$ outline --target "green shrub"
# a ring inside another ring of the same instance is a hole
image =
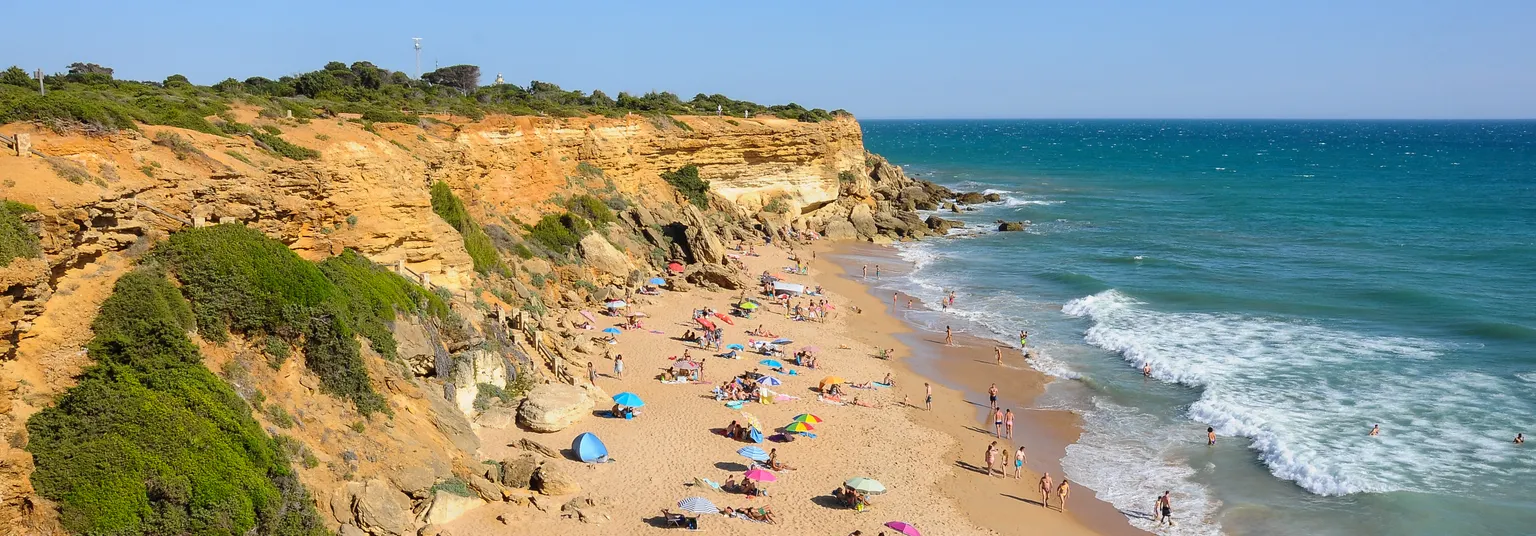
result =
[[[839,172],[838,177],[840,183],[849,184],[856,182],[858,179],[857,175],[851,171],[845,170]]]
[[[248,157],[241,153],[235,150],[228,150],[224,153],[246,164],[250,165],[254,165]]]
[[[265,132],[256,131],[251,133],[252,137],[268,149],[280,156],[295,160],[306,160],[319,158],[320,152],[290,143],[278,136]]]
[[[35,207],[21,203],[5,200],[0,200],[0,267],[8,266],[14,258],[30,258],[39,255],[41,251],[39,237],[32,232],[29,226],[20,219],[21,214],[36,212]]]
[[[161,272],[140,268],[121,277],[92,326],[95,333],[87,352],[97,363],[83,371],[79,383],[59,398],[56,405],[32,415],[27,424],[35,469],[30,478],[40,494],[58,503],[61,524],[70,532],[80,534],[228,534],[327,535],[309,495],[300,484],[278,442],[263,433],[245,402],[202,364],[195,345],[184,334],[192,316],[186,302]]]
[[[283,134],[280,128],[274,125],[263,125],[259,127],[262,131],[275,136]]]
[[[479,411],[483,411],[487,409],[498,400],[503,403],[510,403],[515,401],[515,398],[508,392],[501,387],[487,383],[478,383],[476,397],[473,403],[473,407]]]
[[[287,429],[292,427],[295,423],[291,415],[283,408],[275,403],[266,406],[263,412],[272,423],[280,428]]]
[[[532,250],[529,249],[526,245],[519,243],[514,246],[513,251],[521,258],[525,260],[530,260],[535,256]]]
[[[382,399],[372,388],[354,334],[360,328],[372,343],[383,345],[372,323],[377,320],[359,304],[378,297],[367,290],[377,290],[343,277],[341,285],[329,279],[326,271],[300,258],[281,243],[240,225],[226,224],[178,232],[151,253],[182,282],[182,292],[190,299],[198,330],[206,339],[221,343],[231,331],[254,337],[272,335],[294,343],[302,342],[306,367],[320,378],[323,391],[353,401],[360,412],[387,411]],[[329,272],[334,275],[339,271],[333,264]]]
[[[566,204],[566,208],[572,212],[585,218],[591,222],[601,225],[616,221],[611,209],[601,200],[589,194],[583,194],[570,199]]]
[[[461,234],[465,247],[472,259],[475,270],[483,274],[493,271],[504,275],[510,273],[499,256],[490,238],[473,218],[468,213],[462,202],[445,182],[435,182],[431,189],[431,202],[434,211]]]
[[[763,210],[767,212],[782,214],[788,213],[791,209],[789,202],[789,195],[781,194],[772,198],[764,205]]]
[[[179,160],[184,160],[194,156],[206,158],[206,154],[204,153],[188,140],[179,134],[166,131],[156,132],[154,144],[169,148]]]
[[[436,484],[430,489],[434,493],[439,490],[463,497],[470,497],[474,496],[469,488],[468,483],[457,477],[450,477]]]
[[[591,231],[591,224],[581,217],[567,212],[567,213],[546,215],[533,226],[529,228],[529,236],[549,249],[558,253],[563,253],[576,246],[584,235]]]
[[[577,168],[578,173],[586,177],[604,177],[604,171],[599,167],[588,162],[583,161],[578,163]]]
[[[662,172],[661,177],[686,197],[695,206],[702,209],[707,208],[709,183],[699,177],[698,168],[691,164],[670,172]]]
[[[370,346],[380,355],[390,359],[397,358],[396,342],[388,324],[394,321],[396,310],[412,313],[422,311],[439,318],[446,318],[448,311],[446,303],[438,296],[390,271],[381,268],[349,248],[341,254],[323,261],[319,266],[322,273],[338,287],[346,302],[346,312],[350,323],[356,331],[370,341]]]
[[[418,123],[419,115],[403,113],[398,111],[379,108],[370,108],[362,112],[361,118],[366,121],[371,122],[414,124]]]

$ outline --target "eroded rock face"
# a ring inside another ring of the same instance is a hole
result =
[[[867,238],[875,236],[878,232],[873,212],[869,206],[863,203],[854,205],[849,217],[849,221],[860,236]]]
[[[522,489],[530,489],[532,476],[540,463],[540,459],[531,453],[525,453],[517,457],[504,459],[500,463],[500,484],[511,488]]]
[[[593,268],[606,277],[605,283],[616,281],[622,282],[634,268],[628,258],[599,233],[591,233],[581,239],[579,246],[579,250],[586,265]]]
[[[581,489],[578,483],[569,475],[552,464],[545,463],[536,470],[531,480],[533,489],[544,495],[551,496],[561,496],[579,494]]]
[[[564,429],[590,413],[595,406],[594,402],[581,387],[551,383],[537,386],[530,391],[526,399],[520,404],[517,414],[517,423],[529,430],[542,433],[550,433]]]
[[[358,527],[375,536],[404,536],[414,533],[415,526],[411,516],[411,504],[405,495],[382,479],[373,479],[365,483],[361,491],[353,498],[352,509]]]
[[[424,519],[427,524],[443,525],[457,519],[466,513],[487,503],[477,497],[464,497],[443,490],[439,490],[433,495],[431,504]]]
[[[746,284],[735,271],[720,265],[700,265],[690,269],[684,277],[688,282],[707,287],[713,287],[726,290],[738,290],[746,288]]]
[[[858,232],[855,228],[852,223],[846,220],[837,220],[828,223],[823,233],[826,238],[832,240],[849,240],[858,238]]]

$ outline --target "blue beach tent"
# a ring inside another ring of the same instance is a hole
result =
[[[572,451],[581,461],[589,463],[600,463],[606,461],[608,454],[608,449],[594,434],[587,432],[580,435],[574,439],[571,447]]]

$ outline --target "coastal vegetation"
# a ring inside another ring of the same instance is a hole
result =
[[[493,272],[505,274],[509,273],[507,268],[497,253],[493,241],[473,218],[468,213],[463,203],[446,183],[436,181],[431,188],[431,203],[434,211],[462,235],[465,247],[471,257],[475,271],[483,274]]]
[[[185,332],[195,324],[195,311],[158,268],[140,268],[121,277],[92,324],[94,335],[87,349],[95,364],[83,371],[78,384],[28,421],[29,443],[36,467],[30,478],[40,494],[60,504],[60,522],[71,532],[81,534],[227,534],[314,535],[327,534],[310,497],[291,468],[284,450],[261,430],[246,402],[202,364],[199,352]]]
[[[239,80],[230,78],[209,86],[192,85],[183,75],[173,75],[160,82],[115,79],[112,69],[89,63],[73,63],[65,73],[45,75],[42,81],[47,93],[39,93],[39,82],[15,65],[0,73],[0,123],[25,120],[41,121],[57,128],[84,128],[103,132],[138,128],[137,123],[173,126],[221,136],[241,135],[260,136],[260,132],[235,122],[228,112],[233,104],[242,103],[260,108],[262,117],[307,120],[343,113],[359,114],[366,125],[375,122],[418,123],[422,114],[452,114],[478,120],[491,113],[561,117],[641,115],[669,119],[674,115],[710,115],[718,113],[735,117],[766,115],[806,122],[825,121],[848,113],[842,110],[807,109],[795,103],[772,106],[701,93],[686,101],[671,92],[652,92],[637,96],[623,91],[613,98],[602,91],[566,90],[553,83],[533,81],[524,86],[513,84],[479,85],[480,71],[476,65],[457,65],[440,68],[414,79],[401,72],[384,69],[364,60],[350,64],[330,61],[320,70],[274,79],[255,76]],[[258,138],[277,154],[294,159],[314,158],[277,138]]]
[[[700,178],[697,166],[690,164],[673,171],[661,173],[661,177],[686,197],[690,203],[701,209],[707,208],[709,183]]]
[[[306,367],[319,377],[324,392],[352,401],[360,413],[389,412],[384,400],[371,386],[355,335],[361,334],[378,354],[393,358],[396,346],[387,324],[394,319],[395,311],[422,312],[445,319],[450,316],[442,299],[348,251],[318,265],[301,259],[284,245],[244,226],[228,224],[178,232],[155,249],[150,258],[164,266],[182,284],[181,291],[189,299],[198,332],[207,340],[223,343],[233,331],[254,340],[266,340],[269,356],[280,363],[288,344],[302,348]]]
[[[0,200],[0,268],[9,265],[14,258],[36,257],[40,251],[40,243],[38,238],[20,218],[21,214],[36,212],[36,208],[29,205],[8,200]]]

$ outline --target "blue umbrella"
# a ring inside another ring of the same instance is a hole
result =
[[[755,443],[762,443],[764,439],[762,434],[759,430],[754,427],[749,429],[749,438]]]
[[[736,350],[745,350],[744,346],[740,344],[734,344],[734,343],[726,346],[727,349]]]
[[[762,385],[771,386],[778,386],[782,384],[780,380],[774,377],[770,376],[764,376],[758,380]]]
[[[748,446],[742,448],[737,451],[738,454],[749,459],[760,462],[765,462],[769,460],[769,454],[759,447],[755,446]]]
[[[593,434],[589,432],[580,435],[575,438],[572,444],[571,450],[581,461],[589,463],[597,462],[605,460],[608,455],[608,450],[604,444]]]
[[[656,285],[663,285],[666,283],[665,279],[658,277],[654,277],[649,280],[649,284]]]
[[[780,345],[784,345],[793,343],[793,340],[786,338],[779,338],[772,341],[772,344]]]
[[[776,360],[766,359],[759,362],[760,364],[774,368],[783,368],[783,364]]]
[[[636,408],[644,406],[644,402],[639,396],[629,392],[622,392],[612,397],[613,401],[618,405],[632,408]]]
[[[614,334],[618,334],[622,333],[622,330],[616,327],[605,328],[602,332],[607,333]]]

